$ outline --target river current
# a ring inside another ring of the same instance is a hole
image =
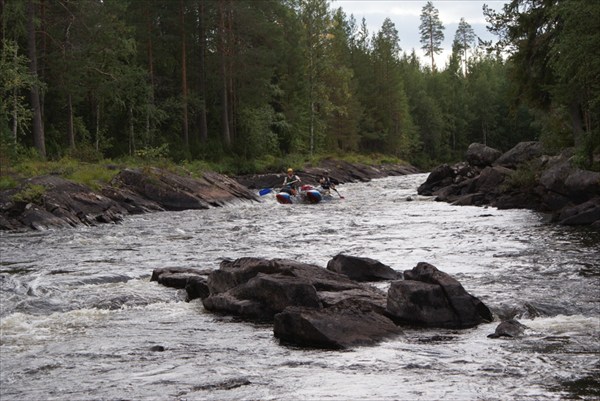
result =
[[[582,228],[562,227],[548,223],[545,216],[530,211],[454,206],[417,195],[416,189],[427,177],[420,174],[338,186],[344,198],[313,205],[279,205],[270,194],[259,203],[241,202],[221,208],[129,216],[120,224],[40,232],[1,233],[0,294],[0,400],[523,400],[598,399],[600,395],[600,232]],[[373,346],[341,351],[308,350],[280,345],[269,325],[248,324],[206,312],[200,300],[184,302],[185,293],[149,281],[153,269],[162,267],[217,268],[222,259],[249,256],[292,259],[324,266],[339,253],[376,259],[399,271],[411,269],[420,261],[428,262],[459,280],[468,292],[482,300],[499,317],[515,317],[528,327],[524,337],[516,339],[489,339],[500,320],[467,330],[405,329],[402,335]]]

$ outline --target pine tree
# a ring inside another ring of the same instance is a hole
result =
[[[425,50],[425,56],[431,56],[431,66],[432,72],[435,72],[435,66],[434,55],[441,53],[442,50],[441,45],[444,38],[443,30],[445,29],[439,18],[439,12],[433,5],[431,1],[428,1],[422,9],[422,12],[420,17],[421,23],[419,27],[420,33],[420,42],[423,44],[422,49]]]

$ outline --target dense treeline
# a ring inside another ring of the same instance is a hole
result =
[[[492,28],[501,35],[501,45],[513,45],[509,59],[478,40],[467,21],[461,20],[446,68],[433,65],[433,55],[439,53],[444,28],[431,2],[422,9],[420,36],[427,55],[431,55],[432,65],[424,65],[414,53],[403,52],[397,30],[390,19],[386,19],[377,33],[368,32],[365,21],[358,22],[325,0],[0,0],[2,12],[0,74],[2,96],[0,127],[4,152],[18,152],[33,146],[42,157],[57,159],[66,155],[91,158],[143,155],[164,156],[177,160],[234,158],[241,165],[266,156],[283,157],[292,154],[383,153],[421,165],[460,158],[469,143],[477,141],[505,150],[520,141],[546,137],[547,143],[560,147],[576,143],[591,154],[598,141],[598,60],[594,48],[599,41],[579,43],[577,37],[599,35],[598,18],[582,17],[585,23],[576,23],[581,15],[600,15],[597,2],[515,0],[499,12],[485,10]],[[567,53],[577,61],[564,60]]]

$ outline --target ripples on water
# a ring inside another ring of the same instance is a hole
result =
[[[543,216],[524,210],[500,211],[492,208],[456,207],[416,195],[416,188],[427,176],[412,175],[338,187],[345,199],[317,205],[279,205],[269,196],[260,203],[244,203],[203,211],[169,212],[129,217],[123,224],[36,233],[2,233],[1,285],[0,398],[4,400],[103,400],[126,399],[186,400],[407,400],[455,399],[464,400],[553,399],[600,397],[599,326],[600,260],[598,231],[548,225]],[[280,346],[267,325],[253,325],[206,313],[199,301],[184,303],[184,293],[148,281],[152,270],[159,267],[217,268],[221,259],[248,256],[294,259],[323,266],[338,253],[374,258],[400,271],[413,268],[419,260],[429,262],[460,280],[467,290],[484,301],[500,317],[516,317],[529,327],[526,338],[515,340],[488,340],[498,322],[463,331],[406,329],[403,335],[373,347],[360,347],[346,352],[306,350]]]

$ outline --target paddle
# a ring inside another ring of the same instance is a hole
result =
[[[343,196],[339,193],[337,189],[333,188],[330,189],[332,189],[339,195],[340,199],[345,199],[344,196]]]
[[[272,192],[274,190],[271,188],[264,188],[259,191],[259,195],[262,196],[266,195]]]
[[[259,195],[262,196],[266,195],[272,192],[274,188],[264,188],[258,191]],[[286,183],[286,186],[290,186],[290,185],[299,181],[300,180],[296,180]]]

